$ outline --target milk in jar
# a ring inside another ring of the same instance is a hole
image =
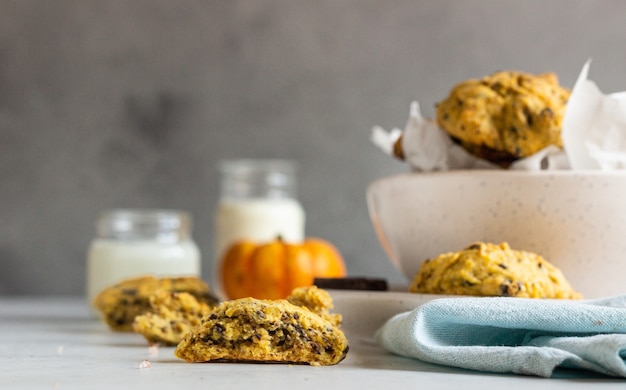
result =
[[[87,299],[90,304],[97,294],[104,289],[125,279],[144,275],[165,276],[201,276],[201,260],[200,251],[191,236],[191,217],[188,213],[177,210],[147,209],[114,209],[101,212],[96,224],[97,235],[90,243],[87,258]]]
[[[294,162],[287,160],[255,160],[243,159],[223,161],[220,165],[221,179],[221,194],[215,216],[215,272],[219,274],[219,265],[226,250],[236,241],[246,239],[261,242],[266,242],[280,237],[287,242],[301,242],[305,235],[305,212],[296,195],[296,168]],[[220,287],[219,278],[215,277],[215,284]]]

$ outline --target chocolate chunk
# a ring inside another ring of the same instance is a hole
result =
[[[368,278],[358,277],[349,277],[347,278],[315,278],[314,283],[318,288],[327,289],[356,290],[385,291],[389,289],[385,279]]]

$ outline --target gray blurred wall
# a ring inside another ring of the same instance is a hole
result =
[[[85,255],[98,211],[114,207],[165,207],[189,210],[195,218],[194,236],[204,255],[204,276],[210,278],[214,209],[218,196],[218,160],[241,157],[278,157],[296,159],[300,164],[300,198],[307,212],[307,235],[328,238],[344,253],[351,275],[382,276],[397,284],[404,280],[386,259],[369,222],[365,200],[367,184],[381,177],[408,171],[406,166],[383,155],[368,142],[371,126],[403,127],[411,100],[418,99],[427,115],[433,115],[433,106],[458,81],[504,69],[558,73],[563,85],[572,86],[585,60],[593,58],[591,77],[605,93],[626,90],[626,2],[618,1],[553,0],[549,1],[454,0],[392,1],[341,0],[325,1],[191,1],[139,0],[117,1],[83,0],[0,0],[0,295],[84,293]]]

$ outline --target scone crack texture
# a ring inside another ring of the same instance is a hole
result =
[[[286,300],[262,300],[251,298],[241,299],[223,302],[202,319],[201,323],[186,334],[176,348],[175,355],[189,362],[248,362],[285,363],[319,365],[335,365],[345,358],[349,348],[347,339],[342,331],[330,321],[304,307],[295,305]]]

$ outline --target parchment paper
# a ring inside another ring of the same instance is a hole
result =
[[[549,146],[530,156],[515,162],[507,169],[518,170],[550,170],[565,169],[588,170],[592,169],[613,170],[626,168],[626,92],[604,95],[593,81],[587,80],[591,61],[589,59],[584,65],[571,93],[566,110],[561,134],[564,146],[562,150],[555,146]],[[371,142],[387,154],[394,157],[394,145],[398,142],[402,142],[403,158],[409,165],[412,170],[422,172],[467,169],[503,169],[496,165],[473,156],[451,140],[447,133],[440,129],[434,120],[425,118],[421,115],[419,102],[411,102],[408,120],[403,131],[395,128],[388,132],[379,126],[373,127],[371,135]]]

